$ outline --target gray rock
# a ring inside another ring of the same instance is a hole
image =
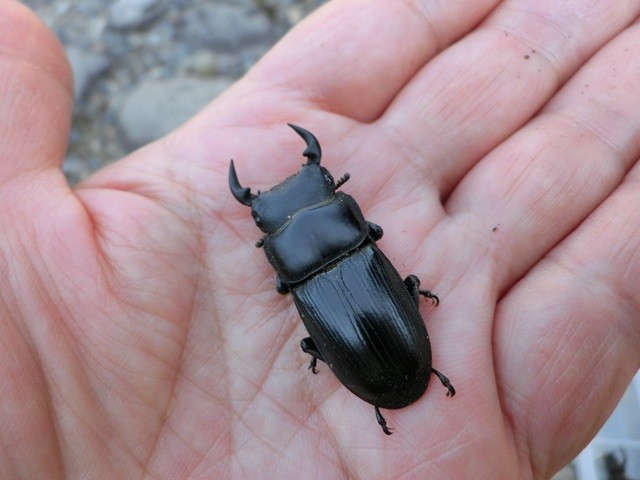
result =
[[[62,167],[63,172],[71,184],[75,184],[85,179],[100,166],[99,162],[95,159],[82,159],[75,155],[71,154],[66,157]]]
[[[22,0],[50,26],[68,49],[76,80],[76,101],[65,172],[74,181],[126,154],[134,147],[159,137],[190,116],[217,93],[216,84],[226,86],[231,78],[238,78],[296,21],[327,0]],[[199,78],[201,83],[180,87],[172,91],[169,79]],[[152,89],[145,100],[135,100],[148,86],[158,85],[167,87],[154,96]]]
[[[269,19],[262,10],[239,4],[205,4],[198,8],[192,9],[186,12],[184,18],[185,26],[183,33],[185,40],[198,47],[207,47],[222,51],[236,50],[262,41],[273,40],[276,35]]]
[[[70,46],[66,48],[66,53],[72,69],[74,77],[74,96],[76,101],[80,100],[84,95],[91,82],[101,74],[108,70],[111,63],[108,57],[104,55],[84,50],[74,46]]]
[[[218,56],[208,50],[203,49],[192,53],[182,60],[180,64],[180,69],[188,73],[193,73],[199,76],[208,77],[212,76],[219,72],[219,63]]]
[[[220,78],[208,80],[188,77],[180,77],[164,81],[148,81],[141,84],[125,99],[118,115],[119,127],[127,142],[131,148],[136,148],[159,138],[168,133],[189,119],[231,84],[233,80]]]
[[[163,10],[166,6],[163,0],[118,0],[109,8],[109,26],[116,29],[133,29],[138,28],[151,21],[161,14]]]

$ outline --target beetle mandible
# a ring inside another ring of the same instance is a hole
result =
[[[308,145],[303,154],[308,160],[297,172],[269,190],[255,194],[240,184],[232,159],[229,171],[229,183],[232,194],[241,203],[250,207],[253,219],[264,235],[255,245],[264,249],[267,258],[277,273],[276,288],[280,294],[291,293],[309,336],[301,341],[301,349],[312,357],[309,367],[315,375],[318,360],[325,362],[343,385],[357,396],[374,406],[377,421],[386,435],[392,434],[379,408],[398,409],[407,406],[421,397],[427,388],[431,373],[435,374],[447,389],[447,396],[455,396],[455,390],[447,377],[432,367],[429,337],[418,308],[420,294],[438,305],[439,298],[430,291],[421,289],[418,277],[411,274],[403,280],[395,268],[375,243],[384,235],[381,227],[365,220],[359,206],[351,196],[336,190],[350,178],[348,173],[336,181],[321,164],[321,148],[315,136],[303,128],[288,124]]]

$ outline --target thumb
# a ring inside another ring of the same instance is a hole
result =
[[[12,0],[3,0],[0,4],[0,139],[0,184],[4,185],[24,174],[39,173],[49,169],[59,169],[66,150],[69,131],[72,105],[72,76],[62,47],[50,30],[29,10],[19,2]]]

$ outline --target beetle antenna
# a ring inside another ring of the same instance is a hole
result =
[[[346,173],[339,178],[335,185],[335,189],[337,189],[342,185],[347,182],[350,178],[350,174],[348,173]]]

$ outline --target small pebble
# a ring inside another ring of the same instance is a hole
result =
[[[111,63],[109,58],[102,54],[90,52],[74,46],[68,46],[66,51],[74,76],[74,95],[76,102],[82,99],[92,81],[107,70]]]
[[[111,6],[109,10],[109,26],[118,29],[132,29],[142,27],[160,14],[165,5],[163,1],[159,0],[117,0]]]

